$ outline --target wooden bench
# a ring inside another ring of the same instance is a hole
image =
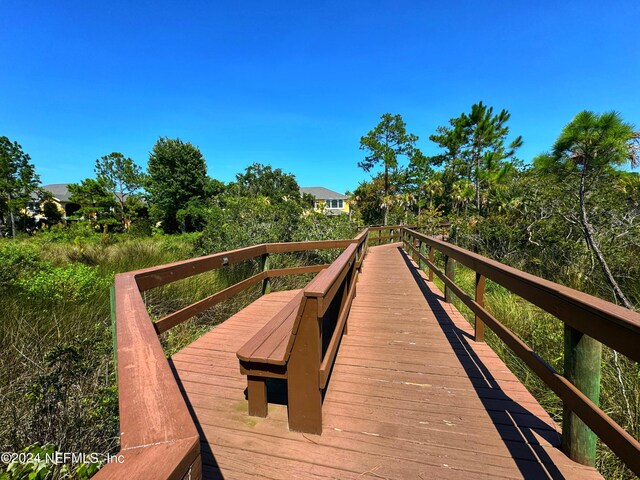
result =
[[[266,378],[287,378],[287,365],[300,321],[304,303],[304,292],[301,291],[284,307],[237,352],[237,356],[240,361],[241,373],[248,376],[248,391],[249,415],[262,417],[266,417],[268,412],[266,389]]]
[[[342,333],[346,330],[346,319],[354,296],[358,262],[356,260],[357,244],[351,244],[328,268],[322,271],[262,328],[237,351],[241,374],[247,375],[247,394],[249,415],[263,417],[268,415],[266,378],[283,379],[287,380],[289,430],[320,434],[322,430],[322,391],[326,386],[328,378]],[[323,352],[323,327],[327,319],[332,327],[331,338]]]

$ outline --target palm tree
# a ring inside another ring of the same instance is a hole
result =
[[[467,179],[462,179],[453,183],[451,192],[452,204],[453,209],[458,215],[460,212],[460,208],[463,207],[466,214],[467,205],[471,202],[475,195],[475,188],[473,183]]]
[[[631,124],[625,123],[617,112],[598,114],[588,111],[583,111],[578,114],[563,130],[553,147],[552,154],[546,158],[548,165],[564,175],[574,174],[578,177],[579,220],[587,246],[595,256],[607,280],[616,296],[625,307],[632,309],[632,305],[620,288],[607,263],[595,236],[593,227],[590,220],[587,201],[590,193],[596,183],[610,168],[629,162],[633,168],[638,165],[639,143],[640,136]]]
[[[404,210],[404,225],[408,224],[408,212],[410,207],[416,203],[416,198],[413,193],[409,192],[405,192],[400,194],[396,196],[396,201],[398,205],[403,206]]]
[[[382,196],[380,206],[384,212],[384,225],[386,226],[388,223],[388,213],[390,208],[395,204],[396,200],[395,196],[391,194],[387,194]]]
[[[433,200],[434,196],[443,194],[444,186],[442,180],[438,176],[434,175],[425,181],[423,185],[423,189],[429,198],[429,207],[433,207]]]

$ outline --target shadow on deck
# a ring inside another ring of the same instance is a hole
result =
[[[557,449],[559,438],[556,424],[488,346],[474,342],[472,328],[452,305],[445,303],[441,292],[431,283],[397,244],[371,248],[363,266],[348,322],[348,333],[342,341],[323,404],[323,435],[317,436],[288,431],[286,405],[281,382],[269,384],[269,415],[266,419],[247,416],[246,377],[241,376],[235,352],[296,294],[296,291],[267,294],[175,355],[169,361],[200,434],[204,478],[292,478],[309,479],[332,478],[450,478],[601,478],[595,470],[573,463]]]

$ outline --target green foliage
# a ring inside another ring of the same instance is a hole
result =
[[[284,201],[278,204],[273,205],[267,197],[224,197],[224,207],[215,206],[211,208],[208,214],[208,222],[198,243],[198,250],[204,254],[229,250],[261,243],[292,241],[302,210],[298,202],[292,201]]]
[[[171,139],[162,136],[154,146],[149,156],[146,188],[149,194],[150,210],[151,215],[154,220],[161,223],[163,230],[167,233],[174,233],[180,231],[192,231],[196,229],[198,222],[192,222],[194,210],[199,203],[204,206],[207,190],[211,184],[207,177],[206,163],[199,149],[190,143],[185,143],[178,139]],[[182,228],[177,213],[182,209],[189,209],[181,214]]]
[[[39,183],[39,177],[35,172],[35,167],[30,161],[30,156],[22,151],[22,147],[16,142],[12,142],[5,136],[0,136],[0,224],[7,214],[10,218],[13,238],[16,234],[15,218],[31,199],[32,193],[37,192],[37,187]]]
[[[120,221],[124,229],[128,228],[131,219],[133,207],[135,208],[136,201],[133,197],[137,197],[145,181],[145,177],[140,167],[134,163],[131,158],[125,158],[123,154],[118,152],[114,152],[97,160],[96,161],[95,169],[97,181],[103,185],[108,192],[116,199],[118,207],[117,213]]]
[[[18,243],[5,241],[0,241],[0,289],[9,285],[14,281],[17,275],[21,272],[32,269],[37,266],[41,258],[38,250],[35,245],[22,245]]]
[[[26,454],[30,461],[23,463],[17,462],[13,462],[8,465],[5,473],[0,474],[0,480],[46,480],[52,472],[52,463],[47,461],[47,455],[51,458],[56,450],[53,444],[49,444],[42,446],[36,443],[22,450],[21,453]]]
[[[300,218],[293,236],[292,241],[307,241],[324,240],[347,239],[353,238],[358,232],[358,229],[354,223],[350,221],[347,215],[326,215],[322,213],[314,211],[309,211]]]
[[[47,225],[53,225],[61,223],[63,215],[60,210],[57,204],[52,201],[48,200],[43,203],[42,208],[43,214],[47,219]]]
[[[101,227],[106,234],[109,227],[118,224],[114,214],[116,203],[115,197],[110,193],[103,179],[94,180],[88,177],[79,184],[69,184],[68,189],[71,194],[70,200],[81,205],[81,207],[78,213],[81,217],[90,221],[92,225]]]
[[[445,152],[433,158],[433,163],[443,165],[444,169],[443,177],[445,194],[446,212],[453,209],[453,201],[450,196],[453,192],[453,185],[462,180],[472,182],[475,188],[475,206],[478,213],[486,215],[491,207],[496,188],[510,181],[515,170],[514,163],[515,152],[522,144],[522,137],[518,137],[506,144],[510,128],[506,125],[511,115],[504,109],[494,115],[493,109],[480,102],[471,106],[471,112],[449,120],[449,127],[438,127],[436,134],[430,136],[431,140],[443,148]],[[464,198],[458,200],[458,206],[463,200],[466,208],[468,190],[459,186],[456,193],[465,193]]]
[[[637,166],[638,154],[638,135],[631,124],[625,123],[617,112],[604,113],[600,115],[590,111],[582,111],[565,127],[553,147],[553,153],[551,158],[565,170],[573,168],[597,173],[604,169],[630,162],[633,166]]]
[[[381,206],[381,200],[384,193],[384,178],[378,175],[368,182],[361,182],[352,194],[352,204],[362,221],[364,225],[381,225],[384,221],[384,213]]]
[[[39,232],[37,238],[38,242],[43,244],[56,243],[69,243],[77,245],[85,243],[95,243],[101,240],[89,222],[78,221],[70,222],[66,225],[54,225],[45,231]]]
[[[358,166],[368,172],[378,165],[383,165],[383,196],[388,197],[392,184],[389,174],[397,175],[399,167],[398,159],[402,156],[412,157],[415,151],[415,143],[419,138],[415,135],[407,132],[405,123],[400,114],[394,115],[386,113],[381,116],[381,120],[376,127],[360,139],[360,149],[366,151],[367,155],[364,160],[358,162]],[[386,225],[388,220],[389,202],[383,200],[384,224]]]
[[[611,183],[615,174],[614,167],[627,162],[637,167],[640,135],[614,111],[600,115],[587,111],[582,111],[570,123],[566,125],[554,145],[552,153],[542,155],[536,159],[536,165],[542,172],[557,177],[556,180],[563,185],[565,194],[571,198],[577,198],[577,203],[568,208],[565,216],[565,220],[580,226],[587,248],[597,262],[604,278],[614,293],[616,299],[626,307],[632,309],[634,305],[622,289],[610,264],[611,258],[602,251],[608,240],[602,241],[598,238],[598,208],[602,194],[608,192],[602,187]],[[627,222],[632,229],[637,228],[637,221]],[[606,195],[610,202],[615,202],[615,196]],[[637,217],[637,213],[633,212],[633,217]]]
[[[46,304],[51,302],[70,303],[75,303],[89,300],[101,290],[108,288],[111,280],[101,277],[96,269],[82,264],[71,264],[60,267],[56,267],[46,264],[41,264],[39,269],[28,276],[23,276],[15,283],[30,300]]]
[[[229,185],[228,190],[231,195],[243,197],[261,197],[268,198],[271,203],[278,204],[288,202],[295,202],[299,203],[301,200],[300,188],[293,174],[284,173],[280,168],[272,169],[272,166],[255,163],[246,168],[245,172],[236,175],[236,182]]]

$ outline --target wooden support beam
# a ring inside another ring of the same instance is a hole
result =
[[[424,263],[420,256],[420,254],[424,255],[424,244],[422,240],[418,238],[418,251],[417,260],[419,269],[423,270],[424,272]]]
[[[110,301],[111,321],[112,343],[113,353],[114,369],[116,377],[116,383],[118,378],[117,367],[118,363],[117,346],[116,319],[116,306],[115,285],[110,285]]]
[[[268,413],[267,391],[266,384],[266,377],[247,376],[248,390],[247,394],[248,402],[248,414],[252,416],[261,417],[267,417]]]
[[[599,405],[600,389],[602,344],[592,338],[565,324],[564,335],[564,377],[574,385],[588,398],[596,405]],[[573,460],[582,464],[591,466],[595,465],[597,437],[591,429],[565,404],[563,411],[562,434],[562,450]]]
[[[455,283],[455,267],[453,258],[445,254],[445,276]],[[445,301],[448,303],[452,303],[452,295],[451,288],[445,284]]]
[[[435,248],[429,244],[428,249],[428,255],[430,264],[433,265],[435,262]],[[432,282],[433,280],[434,274],[433,270],[429,265],[428,274],[428,280]]]
[[[269,253],[264,253],[266,254],[261,255],[261,266],[263,272],[267,272],[270,268],[270,257]],[[262,295],[269,294],[271,291],[271,279],[266,275],[262,282]]]
[[[484,302],[485,284],[485,277],[476,271],[475,288],[475,300],[478,305],[484,308],[485,304]],[[475,314],[475,342],[484,342],[484,322]]]
[[[322,358],[321,329],[322,317],[318,317],[318,299],[310,296],[306,301],[291,354],[288,363],[288,379],[287,383],[288,395],[288,406],[289,428],[292,431],[317,434],[322,434],[322,394],[319,384],[319,371]]]

